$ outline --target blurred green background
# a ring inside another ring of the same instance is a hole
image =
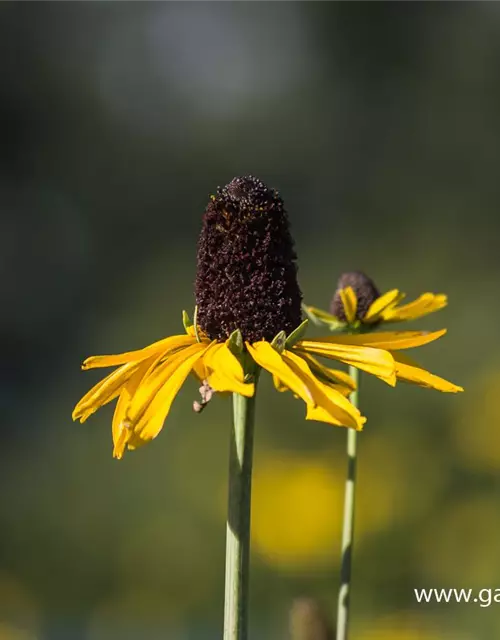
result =
[[[327,307],[340,271],[362,268],[385,290],[396,287],[413,297],[426,290],[449,294],[450,307],[418,323],[419,328],[450,328],[447,338],[422,350],[418,359],[434,372],[465,386],[467,393],[453,397],[402,385],[394,391],[376,380],[362,379],[362,405],[370,420],[361,438],[353,603],[353,640],[489,640],[500,637],[500,605],[417,605],[412,590],[417,587],[500,588],[500,345],[498,340],[500,107],[500,6],[496,3],[147,3],[46,3],[4,3],[0,8],[0,109],[1,421],[3,437],[0,458],[0,640],[213,640],[220,638],[222,626],[229,403],[219,398],[200,416],[190,410],[198,391],[194,381],[184,387],[158,440],[120,462],[112,460],[109,406],[83,426],[71,423],[71,408],[101,374],[78,370],[85,356],[137,348],[182,329],[181,310],[192,309],[197,234],[208,195],[237,175],[253,173],[280,191],[289,212],[299,256],[300,280],[307,303]],[[252,529],[251,638],[287,640],[288,610],[297,595],[315,596],[334,614],[338,584],[345,431],[304,421],[304,407],[289,394],[276,394],[266,378],[258,401]]]

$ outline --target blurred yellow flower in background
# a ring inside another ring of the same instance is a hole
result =
[[[306,569],[334,559],[335,539],[340,538],[341,513],[335,508],[343,499],[342,470],[336,465],[327,464],[321,460],[280,452],[279,456],[261,455],[254,468],[251,533],[253,549],[275,568],[287,570]]]
[[[370,626],[358,633],[353,633],[353,640],[465,640],[463,636],[458,639],[455,633],[453,636],[449,633],[438,630],[437,625],[423,616],[419,616],[415,614],[402,612],[393,616],[384,616],[374,621]]]
[[[500,510],[496,498],[477,494],[469,497],[463,496],[461,500],[439,511],[439,515],[431,519],[417,542],[416,554],[419,558],[419,568],[422,584],[444,587],[448,586],[480,589],[491,585],[496,586],[498,582],[498,568],[500,564],[500,546],[498,542],[498,533],[500,529]]]
[[[498,400],[500,396],[500,363],[497,368],[482,373],[472,383],[472,392],[468,397],[468,401],[461,404],[459,409],[455,413],[454,419],[450,421],[452,438],[455,450],[461,463],[466,467],[476,471],[497,472],[500,468],[500,416],[500,404]]]
[[[280,570],[297,570],[320,566],[324,568],[339,561],[335,549],[340,542],[342,511],[337,508],[343,501],[344,460],[338,454],[309,456],[281,452],[272,454],[268,452],[260,456],[254,469],[252,505],[252,546],[268,564]],[[360,489],[358,507],[360,516],[357,534],[361,542],[367,536],[390,527],[393,522],[406,516],[408,511],[400,507],[405,504],[408,483],[400,464],[390,465],[399,459],[386,450],[386,444],[391,444],[385,440],[366,449],[366,464],[363,469],[364,482]],[[395,473],[387,473],[388,468],[393,468]]]

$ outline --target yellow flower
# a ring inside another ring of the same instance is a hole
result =
[[[366,328],[373,327],[381,323],[389,323],[414,320],[444,308],[447,304],[447,296],[443,294],[424,293],[412,302],[400,305],[406,294],[402,293],[397,289],[390,290],[372,302],[362,320],[356,317],[358,301],[354,289],[349,286],[340,290],[339,294],[345,310],[346,322],[344,322],[337,316],[312,306],[306,306],[306,313],[321,323],[336,329],[348,325],[356,329],[366,324]]]
[[[196,285],[196,317],[193,325],[185,313],[184,324],[187,334],[171,336],[142,349],[117,355],[95,356],[84,361],[83,368],[118,367],[88,392],[75,407],[72,418],[83,422],[100,407],[114,399],[118,399],[112,423],[114,457],[121,458],[126,448],[134,449],[156,437],[161,430],[177,393],[191,372],[203,383],[204,405],[213,392],[239,394],[251,398],[255,392],[255,383],[261,368],[270,372],[278,391],[290,390],[307,405],[306,419],[326,422],[334,425],[362,429],[365,419],[347,398],[355,388],[354,381],[346,373],[328,368],[316,359],[316,355],[354,366],[378,377],[393,386],[398,378],[445,391],[456,391],[461,389],[430,374],[408,359],[392,352],[427,343],[440,337],[445,331],[428,334],[424,332],[388,333],[369,336],[346,336],[302,340],[308,321],[301,322],[301,294],[297,279],[296,257],[283,202],[276,193],[253,176],[234,179],[211,198],[204,213],[202,230],[198,245]]]
[[[134,449],[156,437],[161,430],[176,395],[191,371],[201,381],[206,381],[214,391],[238,393],[250,398],[255,393],[255,377],[260,367],[271,373],[278,391],[290,390],[305,402],[307,409],[306,418],[361,430],[366,420],[346,397],[354,390],[354,383],[346,373],[328,368],[317,360],[316,355],[351,365],[374,375],[394,387],[397,378],[443,391],[458,391],[462,389],[429,373],[394,351],[422,345],[441,337],[445,330],[432,333],[414,331],[331,337],[306,340],[300,339],[307,325],[307,320],[287,338],[283,333],[270,342],[263,340],[242,345],[239,331],[223,342],[208,339],[200,329],[196,332],[185,316],[186,334],[168,337],[142,349],[117,355],[93,356],[84,361],[82,368],[118,367],[90,390],[75,407],[73,418],[83,422],[100,407],[118,397],[112,423],[115,458],[122,458],[125,448]]]
[[[270,372],[280,390],[290,390],[307,404],[307,419],[324,421],[334,425],[362,429],[365,419],[346,397],[354,390],[354,383],[346,373],[327,368],[312,355],[316,350],[325,351],[327,357],[355,364],[373,373],[390,384],[394,384],[394,362],[390,354],[381,349],[313,341],[311,350],[299,337],[305,329],[307,321],[287,338],[282,331],[271,343],[265,340],[241,343],[241,332],[236,332],[224,342],[208,339],[199,327],[197,332],[184,314],[186,334],[168,337],[142,349],[117,355],[93,356],[84,361],[82,368],[117,367],[114,371],[91,389],[74,408],[73,419],[83,422],[100,407],[118,397],[112,424],[115,457],[121,458],[125,449],[134,449],[156,437],[162,428],[173,401],[191,371],[201,381],[206,381],[214,391],[238,393],[247,397],[253,396],[255,391],[255,378],[260,367]]]
[[[460,392],[462,388],[428,372],[412,359],[400,353],[400,350],[421,346],[439,338],[446,333],[446,329],[431,333],[424,331],[371,332],[382,323],[413,320],[443,308],[447,303],[447,297],[442,294],[425,293],[411,303],[399,305],[405,295],[394,289],[380,296],[372,280],[362,272],[348,272],[341,276],[331,306],[332,314],[308,305],[303,307],[307,315],[315,324],[326,327],[333,331],[340,330],[349,333],[320,339],[321,343],[333,342],[337,349],[340,344],[370,347],[389,350],[394,360],[396,379],[445,392]],[[306,348],[318,355],[327,355],[324,346],[314,348],[314,340],[306,342]]]
[[[406,295],[397,289],[393,289],[381,295],[372,280],[362,272],[357,271],[345,273],[340,277],[335,294],[330,305],[330,313],[312,306],[304,306],[305,312],[316,324],[327,326],[332,330],[345,329],[352,331],[368,331],[383,323],[389,323],[415,320],[443,308],[447,305],[447,296],[443,294],[425,293],[412,302],[400,305]]]

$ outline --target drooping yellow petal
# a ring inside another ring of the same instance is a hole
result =
[[[442,392],[455,393],[463,391],[463,388],[433,374],[424,369],[414,361],[403,354],[397,353],[393,354],[396,364],[396,374],[398,379],[405,382],[415,384],[421,387],[434,389]]]
[[[131,420],[129,414],[134,404],[133,400],[126,418],[130,423],[134,433],[141,441],[148,441],[156,437],[161,430],[169,412],[176,395],[198,359],[202,357],[210,346],[205,344],[197,344],[184,350],[175,360],[168,372],[163,370],[162,385],[148,403],[145,410],[137,421]],[[136,395],[140,393],[145,381],[140,386]],[[149,395],[150,389],[145,394]]]
[[[377,321],[386,308],[394,304],[397,300],[401,300],[404,294],[400,294],[399,289],[394,289],[387,292],[378,298],[372,303],[363,319],[363,322],[371,323]]]
[[[215,371],[208,376],[208,383],[213,389],[219,393],[223,393],[227,392],[232,393],[238,393],[246,397],[253,397],[255,391],[255,387],[254,383],[241,383],[231,377],[225,376],[223,372]]]
[[[113,455],[114,458],[121,459],[127,445],[132,437],[133,433],[131,429],[124,426],[126,411],[135,392],[149,369],[157,362],[158,358],[152,357],[142,363],[131,376],[122,389],[115,408],[112,423],[112,433],[114,446]]]
[[[115,355],[105,355],[93,356],[86,359],[81,367],[85,370],[95,368],[116,366],[132,362],[139,362],[158,353],[164,352],[166,356],[167,354],[174,350],[188,346],[197,341],[192,336],[184,335],[171,336],[150,345],[142,349]]]
[[[226,375],[234,378],[240,382],[243,382],[245,376],[242,365],[229,348],[227,342],[222,344],[214,344],[206,353],[203,358],[203,362],[209,370],[219,372],[223,370]]]
[[[113,452],[113,457],[118,459],[122,458],[127,442],[127,431],[131,431],[125,429],[123,423],[126,409],[130,400],[131,394],[125,387],[121,392],[117,402],[113,416],[112,425],[112,434],[114,447]]]
[[[161,390],[184,362],[194,356],[206,351],[209,345],[195,342],[195,343],[177,352],[159,365],[144,379],[134,395],[128,408],[126,418],[132,425],[136,425],[148,408],[153,402]],[[200,358],[194,358],[193,363],[197,360]]]
[[[357,297],[355,292],[352,287],[348,286],[348,287],[341,289],[339,292],[347,322],[350,324],[354,323],[356,318],[357,304]]]
[[[80,422],[85,422],[95,411],[115,398],[119,395],[121,389],[134,372],[138,367],[137,363],[132,362],[124,365],[111,373],[98,383],[78,402],[73,411],[72,417],[74,421],[80,418]]]
[[[396,350],[413,348],[427,344],[436,340],[443,336],[447,330],[443,329],[435,332],[421,331],[408,331],[378,332],[349,335],[342,335],[318,339],[322,343],[334,343],[338,346],[343,345],[355,345],[368,347],[372,347],[378,349]],[[314,338],[308,342],[317,342]]]
[[[314,404],[310,391],[304,382],[288,365],[280,354],[266,341],[260,341],[253,344],[246,343],[247,348],[254,361],[264,369],[277,377],[294,393],[306,402],[306,404]]]
[[[309,367],[305,360],[294,352],[285,350],[282,355],[283,360],[288,364],[291,370],[301,379],[311,392],[314,404],[309,406],[309,410],[319,407],[321,407],[325,415],[329,416],[328,422],[340,426],[351,427],[357,429],[361,429],[364,422],[358,409],[344,397],[341,393],[318,380]],[[318,415],[313,410],[312,415]]]
[[[346,391],[342,391],[343,395],[349,394],[356,389],[356,385],[353,379],[346,372],[339,370],[326,367],[310,354],[303,352],[302,351],[301,356],[308,364],[312,372],[321,379],[321,381],[329,385],[334,385],[337,387],[344,387]]]
[[[126,428],[120,422],[121,427],[114,439],[113,458],[120,460],[122,458],[126,448],[133,434],[131,430]]]
[[[383,349],[374,348],[370,346],[361,346],[338,343],[335,342],[337,338],[344,338],[344,336],[337,336],[331,339],[306,340],[300,341],[295,345],[295,349],[300,353],[304,352],[318,355],[354,366],[360,369],[378,377],[391,386],[395,386],[396,382],[395,369],[394,361],[392,355],[387,351]]]
[[[328,423],[337,426],[346,426],[340,417],[333,415],[322,406],[319,405],[315,407],[307,407],[306,420],[310,420]],[[337,390],[330,386],[324,385],[323,390],[325,394],[334,404],[338,397],[337,394]],[[354,428],[357,430],[362,430],[366,420],[362,415]]]
[[[284,392],[289,391],[289,389],[281,380],[278,376],[274,375],[272,377],[274,386],[277,391],[281,393]]]
[[[447,296],[443,294],[424,293],[415,300],[405,305],[389,307],[382,312],[382,317],[385,322],[409,321],[419,318],[443,308],[447,305]]]
[[[208,378],[211,372],[206,363],[205,359],[212,350],[220,347],[222,345],[215,343],[211,343],[210,348],[205,355],[205,358],[202,358],[195,362],[192,371],[196,378],[201,382],[208,380]]]
[[[203,382],[203,381],[208,379],[209,373],[205,365],[202,360],[198,360],[193,367],[192,372],[198,380],[199,382]]]
[[[217,344],[208,350],[203,359],[209,373],[208,378],[208,382],[215,391],[222,392],[229,392],[238,393],[246,397],[253,397],[255,390],[255,385],[252,383],[244,383],[245,374],[242,365],[229,348],[227,342],[223,344]]]
[[[192,371],[200,382],[206,381],[211,373],[211,369],[207,366],[209,361],[208,356],[215,350],[219,349],[223,345],[213,342],[210,346],[204,357],[199,359],[194,365]]]

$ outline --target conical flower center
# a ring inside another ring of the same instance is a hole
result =
[[[350,287],[354,290],[357,300],[356,319],[362,321],[371,305],[376,299],[380,297],[380,293],[371,278],[359,271],[353,271],[342,274],[338,281],[336,291],[330,305],[330,309],[331,313],[345,323],[347,320],[342,300],[339,292],[343,289]]]
[[[270,341],[282,329],[288,334],[301,323],[301,292],[298,285],[296,258],[287,215],[281,198],[258,179],[250,176],[235,178],[226,186],[218,189],[205,210],[198,248],[195,294],[198,307],[198,324],[211,339],[224,340],[236,329],[240,329],[244,339],[253,342],[264,339]]]

